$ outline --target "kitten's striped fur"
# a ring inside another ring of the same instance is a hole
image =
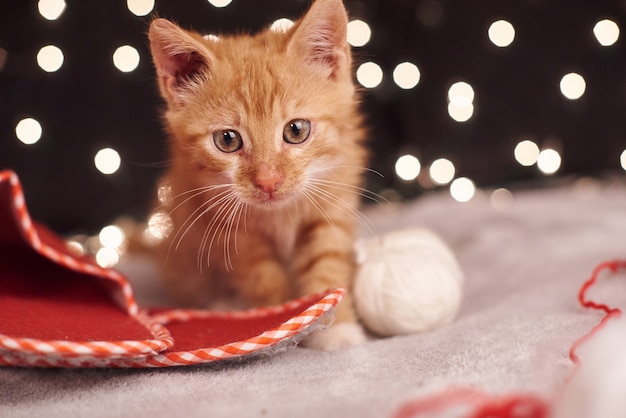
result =
[[[166,104],[164,119],[170,138],[171,165],[162,180],[171,187],[174,198],[168,208],[174,224],[174,231],[162,245],[167,286],[173,294],[185,303],[203,304],[215,298],[234,295],[250,305],[267,305],[341,285],[350,289],[354,271],[353,242],[355,224],[363,219],[357,211],[367,154],[363,144],[365,134],[353,79],[350,48],[346,40],[347,15],[341,0],[316,0],[303,18],[285,33],[265,31],[256,35],[223,36],[216,40],[206,39],[196,33],[186,31],[163,19],[153,21],[149,34],[160,90]],[[326,349],[357,343],[363,339],[349,296],[338,307],[333,331],[310,338],[311,345]],[[310,120],[310,134],[303,143],[288,143],[284,136],[293,134],[298,142],[303,137]]]

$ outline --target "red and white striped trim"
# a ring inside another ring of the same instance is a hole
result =
[[[121,302],[125,310],[132,315],[137,314],[139,310],[129,283],[121,274],[114,270],[102,268],[94,261],[86,258],[80,259],[68,254],[60,252],[43,242],[40,237],[37,227],[32,221],[28,212],[22,187],[16,174],[11,171],[0,171],[0,184],[7,182],[11,185],[12,208],[14,215],[26,243],[43,256],[71,270],[109,280],[115,283],[117,292],[116,301]]]
[[[31,219],[27,209],[22,187],[16,174],[10,171],[0,171],[0,188],[4,184],[8,183],[10,187],[11,207],[15,221],[26,244],[42,256],[70,270],[110,281],[114,299],[120,307],[149,330],[154,339],[133,341],[94,341],[82,342],[60,341],[45,341],[28,338],[14,338],[10,336],[0,334],[0,349],[16,352],[35,354],[42,356],[87,357],[134,357],[140,355],[151,355],[165,350],[173,345],[173,340],[168,330],[161,324],[139,311],[130,283],[118,272],[100,267],[94,262],[86,258],[80,259],[59,251],[42,240],[37,227]],[[56,237],[51,235],[51,240]]]
[[[53,355],[39,355],[24,351],[17,351],[5,352],[0,349],[0,365],[12,365],[36,367],[81,367],[148,368],[196,365],[240,357],[256,353],[261,353],[306,331],[334,308],[341,300],[346,292],[343,288],[337,288],[324,295],[315,303],[307,308],[301,313],[291,318],[275,328],[264,332],[257,336],[243,340],[216,347],[203,348],[191,351],[165,352],[154,355],[149,354],[133,357],[118,356],[76,355],[66,355],[57,352]],[[254,309],[245,312],[246,318],[251,318],[267,316],[267,312],[279,313],[293,308],[295,301],[277,307]],[[193,314],[185,316],[179,313],[184,312],[193,312],[173,310],[159,314],[160,319],[171,318],[182,318],[193,319],[199,317]],[[212,312],[206,315],[215,317],[224,317],[224,313]],[[302,301],[309,298],[303,298],[298,301]]]
[[[193,310],[174,310],[162,312],[151,316],[139,309],[135,301],[131,286],[124,276],[114,270],[104,269],[88,258],[77,257],[62,251],[65,247],[59,239],[44,228],[33,223],[28,213],[22,188],[15,173],[8,171],[0,171],[0,193],[7,193],[1,188],[9,183],[10,189],[11,211],[24,242],[39,254],[70,270],[108,281],[118,304],[132,317],[148,330],[155,339],[135,341],[46,341],[29,338],[17,338],[0,334],[0,365],[43,367],[161,367],[193,365],[239,357],[267,350],[304,332],[317,322],[340,302],[345,293],[345,289],[337,288],[322,294],[305,297],[274,307],[264,307],[238,312],[212,312]],[[175,348],[174,339],[165,326],[170,323],[213,318],[239,320],[260,319],[293,311],[301,307],[303,311],[276,327],[251,338],[215,347],[201,348],[188,351],[167,351]]]
[[[197,364],[243,356],[249,354],[272,347],[301,333],[317,321],[325,314],[332,310],[342,299],[345,293],[345,288],[336,288],[307,309],[273,329],[266,331],[259,335],[248,339],[212,348],[205,348],[184,352],[168,352],[146,359],[145,365],[140,367],[152,367],[175,366]],[[304,298],[276,307],[255,309],[236,313],[205,312],[178,310],[163,313],[157,318],[169,322],[199,318],[229,318],[248,318],[263,317],[285,311],[299,305]]]

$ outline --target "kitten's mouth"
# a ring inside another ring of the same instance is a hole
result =
[[[258,196],[257,195],[257,200],[265,204],[265,203],[269,203],[278,202],[284,200],[284,195],[280,194],[276,192],[260,192]]]
[[[255,197],[255,202],[257,206],[264,208],[274,208],[277,206],[281,206],[288,202],[291,195],[287,193],[281,192],[259,192]]]

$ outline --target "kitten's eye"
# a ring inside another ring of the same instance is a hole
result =
[[[289,122],[285,127],[283,133],[283,138],[285,142],[292,144],[300,144],[306,141],[310,135],[311,129],[311,125],[310,121],[303,119],[296,119]]]
[[[213,133],[214,142],[218,149],[223,152],[228,153],[232,153],[237,151],[241,148],[243,144],[241,136],[237,131],[231,130],[220,130]]]

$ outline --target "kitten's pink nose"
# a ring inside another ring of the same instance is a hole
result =
[[[264,192],[268,193],[272,193],[276,191],[281,184],[283,180],[283,175],[280,170],[273,166],[271,167],[266,164],[261,163],[257,168],[255,178],[255,182],[256,186]]]

